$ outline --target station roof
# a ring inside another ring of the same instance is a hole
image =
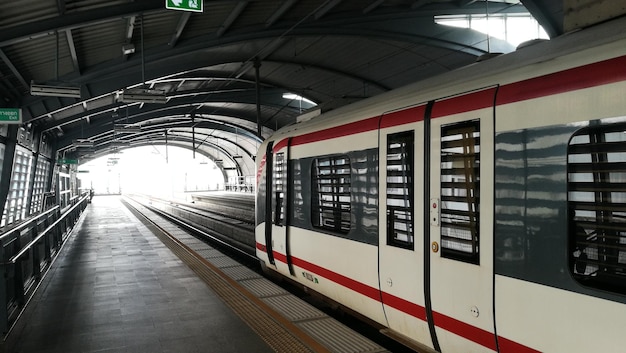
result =
[[[204,0],[203,13],[166,10],[164,0],[22,0],[1,2],[0,8],[0,107],[20,107],[23,111],[23,126],[44,133],[44,138],[51,139],[61,155],[88,160],[126,147],[166,142],[196,150],[214,159],[217,151],[252,161],[261,140],[279,128],[293,123],[300,114],[316,109],[327,111],[425,78],[470,64],[484,53],[513,51],[510,45],[472,30],[438,25],[433,16],[463,14],[509,14],[532,13],[551,38],[563,33],[563,0],[497,0],[487,1],[465,0]],[[80,87],[81,98],[32,96],[29,91],[33,85],[75,85]],[[131,103],[120,97],[138,89],[165,93],[166,103]],[[75,141],[93,142],[94,148],[82,149]],[[237,160],[231,158],[232,164],[239,169]],[[260,137],[257,123],[260,116]]]

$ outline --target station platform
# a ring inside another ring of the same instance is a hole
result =
[[[120,196],[95,197],[76,226],[27,307],[2,344],[2,352],[18,353],[125,352],[225,352],[342,352],[343,348],[334,349],[332,343],[324,347],[290,320],[276,315],[277,311],[267,309],[263,301],[248,293],[239,293],[242,286],[218,273],[220,265],[216,266],[201,258],[195,262],[184,261],[184,256],[198,257],[197,251],[207,258],[212,257],[225,268],[241,278],[251,287],[258,287],[268,294],[266,300],[279,302],[307,325],[318,325],[306,315],[320,316],[312,309],[297,312],[294,298],[282,297],[284,290],[256,274],[250,274],[231,264],[233,261],[188,234],[188,244],[175,249],[170,243],[179,242],[165,239],[158,233],[165,228],[171,233],[184,232],[173,225],[152,226],[124,205]],[[339,343],[363,352],[384,352],[372,342],[355,343],[344,333],[345,341]],[[329,331],[342,332],[331,321],[323,321],[320,337]]]

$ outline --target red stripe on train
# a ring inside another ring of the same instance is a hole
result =
[[[435,102],[431,116],[433,119],[466,112],[493,107],[494,103],[496,87],[492,88],[443,99]]]
[[[331,281],[341,285],[370,298],[379,301],[381,300],[379,290],[340,274],[306,261],[292,256],[291,259],[294,266],[297,266],[314,273]]]
[[[380,128],[387,128],[416,122],[424,120],[426,108],[426,104],[406,109],[384,114],[380,123]]]
[[[501,105],[526,100],[602,85],[626,80],[626,56],[623,56],[607,60],[541,76],[509,84],[502,86],[498,93],[497,101],[497,105]]]
[[[352,123],[341,125],[335,127],[293,137],[291,144],[294,145],[298,145],[321,141],[336,138],[342,137],[365,132],[377,130],[379,118],[375,117]]]
[[[423,306],[416,304],[399,297],[390,294],[382,291],[382,296],[384,304],[394,308],[400,311],[410,315],[423,321],[427,321],[426,310]]]

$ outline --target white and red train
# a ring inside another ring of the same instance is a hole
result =
[[[523,353],[540,352],[626,352],[626,30],[626,18],[621,18],[485,61],[338,109],[278,131],[259,148],[256,233],[257,255],[267,269],[291,279],[384,326],[390,334],[430,351],[460,353],[479,352]]]

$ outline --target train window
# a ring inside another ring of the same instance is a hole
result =
[[[626,124],[589,126],[578,131],[571,139],[568,148],[568,200],[569,268],[574,278],[582,284],[600,289],[626,294],[626,288]]]
[[[285,193],[284,191],[286,175],[284,166],[285,162],[284,153],[282,152],[276,154],[274,160],[274,174],[273,181],[274,201],[273,214],[274,224],[279,225],[284,225],[285,207],[285,201],[284,203]]]
[[[413,250],[414,246],[413,193],[414,195],[414,131],[409,131],[388,135],[387,141],[387,166],[386,171],[387,193],[387,244]]]
[[[441,256],[475,264],[479,264],[479,231],[480,137],[480,125],[478,120],[473,120],[442,126],[441,131],[441,204],[440,212],[441,234]]]
[[[312,222],[314,227],[320,228],[343,234],[347,234],[350,230],[351,224],[351,200],[350,189],[351,185],[350,160],[348,156],[342,155],[333,156],[318,158],[314,159],[312,171]]]

